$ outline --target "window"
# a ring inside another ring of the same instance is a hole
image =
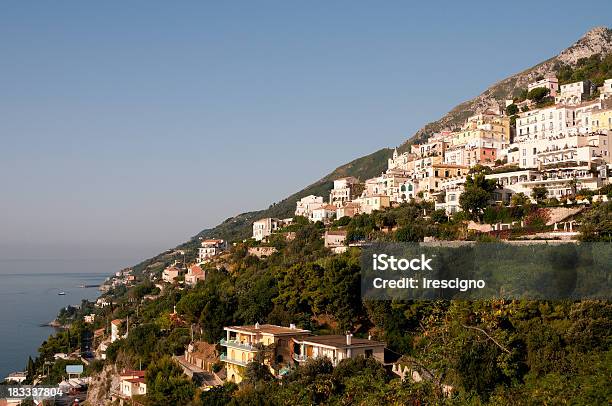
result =
[[[373,350],[371,349],[366,349],[365,352],[365,358],[371,358],[373,355]]]

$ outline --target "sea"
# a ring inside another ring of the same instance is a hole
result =
[[[45,325],[54,319],[61,308],[70,305],[79,305],[82,299],[94,300],[101,294],[97,287],[108,277],[123,268],[135,262],[125,264],[125,260],[99,259],[95,260],[85,259],[0,259],[0,381],[11,372],[24,371],[29,356],[35,357],[41,343],[54,333],[54,329]],[[97,285],[90,288],[81,288],[80,285]],[[57,295],[63,291],[66,295]]]

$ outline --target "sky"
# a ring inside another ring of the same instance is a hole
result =
[[[379,149],[399,145],[423,125],[438,118],[460,102],[476,96],[494,82],[557,54],[594,26],[609,24],[612,1],[583,1],[575,14],[561,1],[517,2],[383,2],[328,1],[296,2],[118,1],[2,2],[0,12],[0,258],[111,257],[138,260],[174,246],[236,214],[269,206],[316,180],[346,162]]]

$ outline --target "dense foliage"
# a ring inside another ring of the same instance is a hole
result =
[[[143,301],[138,316],[128,302],[125,309],[139,326],[134,328],[127,339],[119,340],[110,351],[112,359],[121,367],[145,366],[163,376],[171,376],[173,372],[167,361],[154,361],[173,353],[179,353],[188,340],[192,325],[195,337],[215,344],[223,335],[222,326],[256,322],[286,325],[293,322],[316,333],[343,333],[349,329],[359,336],[371,335],[386,342],[389,349],[403,355],[400,364],[419,373],[425,378],[422,382],[403,381],[374,361],[362,359],[345,361],[333,369],[327,360],[314,361],[294,370],[281,381],[272,378],[266,369],[251,363],[245,370],[245,382],[238,386],[229,384],[207,392],[193,392],[187,383],[167,378],[151,398],[169,399],[168,385],[179,385],[181,397],[193,394],[192,404],[308,405],[313,404],[476,404],[558,404],[571,399],[575,404],[602,404],[611,396],[606,382],[611,372],[611,352],[612,306],[609,302],[537,301],[362,301],[359,292],[359,250],[349,249],[345,254],[332,255],[322,246],[322,225],[298,221],[295,240],[272,239],[279,252],[265,259],[249,256],[241,243],[232,248],[226,269],[210,270],[208,280],[191,289],[169,291],[155,301]],[[346,228],[351,240],[375,239],[391,241],[417,241],[430,234],[456,239],[462,228],[460,219],[449,218],[428,204],[412,202],[389,210],[336,221],[332,226]],[[546,209],[529,203],[523,195],[511,206],[488,207],[480,214],[488,221],[522,220],[536,225],[546,219]],[[604,235],[610,217],[609,204],[601,204],[583,220],[595,228],[588,228],[591,240]],[[487,183],[476,173],[470,186],[492,191],[495,185]],[[175,304],[182,321],[173,320],[169,315]]]

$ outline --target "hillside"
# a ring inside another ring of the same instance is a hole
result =
[[[504,100],[513,97],[531,81],[552,71],[558,72],[563,66],[575,66],[581,58],[587,58],[593,55],[606,55],[612,53],[612,29],[605,27],[596,27],[587,32],[584,36],[556,56],[528,69],[497,82],[476,97],[458,105],[437,121],[428,123],[400,146],[400,150],[405,150],[409,145],[423,140],[433,133],[461,125],[467,117],[483,111],[491,106],[504,106]],[[385,148],[341,166],[326,176],[300,191],[272,205],[268,209],[243,213],[227,219],[216,227],[202,231],[195,237],[217,237],[232,240],[247,238],[251,233],[251,223],[255,220],[266,217],[276,217],[280,218],[292,216],[296,201],[305,196],[312,194],[326,197],[331,189],[333,180],[346,176],[353,176],[363,180],[378,175],[386,169],[387,160],[393,152],[389,149]]]

